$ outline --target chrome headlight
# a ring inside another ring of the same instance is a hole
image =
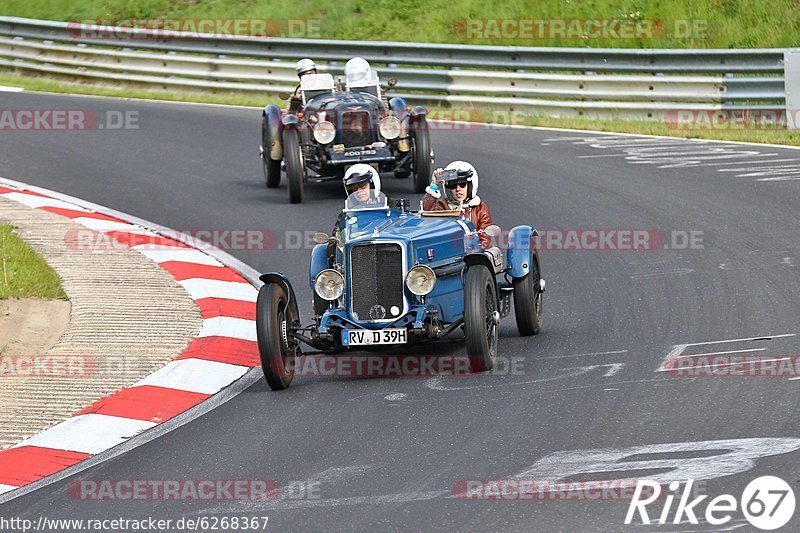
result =
[[[321,298],[328,301],[334,301],[338,299],[342,296],[344,289],[344,278],[338,271],[331,269],[325,269],[316,278],[314,286],[316,294]]]
[[[322,120],[316,124],[313,129],[313,135],[316,141],[321,144],[329,144],[334,140],[336,132],[335,126],[331,122]]]
[[[424,296],[428,294],[434,289],[436,282],[436,276],[433,270],[427,266],[423,265],[419,265],[412,268],[408,273],[406,279],[406,286],[412,293],[418,296]]]
[[[385,139],[390,140],[398,138],[401,132],[401,123],[395,116],[387,116],[382,119],[379,124],[379,132]]]

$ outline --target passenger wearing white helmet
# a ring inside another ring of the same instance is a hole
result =
[[[305,58],[298,61],[296,65],[296,71],[299,79],[308,74],[317,74],[316,65],[314,61],[308,58]],[[298,84],[289,101],[289,110],[294,111],[299,110],[302,104],[302,99],[300,93],[300,84]]]
[[[347,61],[344,69],[347,88],[356,87],[363,87],[369,85],[374,84],[374,74],[368,61],[360,57],[355,57]]]
[[[423,210],[428,211],[447,210],[456,211],[460,210],[465,218],[469,219],[478,231],[483,231],[493,223],[488,205],[477,195],[479,182],[477,170],[470,164],[464,161],[453,161],[444,168],[438,168],[434,171],[431,184],[426,188],[426,194],[423,200]],[[482,246],[487,249],[491,243],[491,237],[485,233],[481,233],[479,238]]]

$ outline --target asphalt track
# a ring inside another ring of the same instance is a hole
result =
[[[298,377],[288,391],[272,393],[263,381],[191,423],[77,476],[97,480],[274,479],[281,483],[304,482],[318,488],[319,498],[249,503],[230,501],[85,501],[69,495],[64,480],[2,505],[2,517],[57,518],[268,516],[270,531],[428,531],[432,530],[593,531],[653,530],[656,526],[624,525],[626,502],[547,499],[530,501],[463,500],[454,495],[461,480],[495,480],[515,477],[584,480],[649,476],[668,481],[674,466],[631,462],[659,459],[683,464],[679,477],[704,480],[706,493],[740,495],[749,481],[761,475],[778,475],[796,487],[800,476],[800,381],[779,377],[677,377],[658,370],[667,354],[728,352],[800,356],[800,287],[797,207],[800,200],[798,150],[522,129],[459,128],[432,132],[437,164],[467,158],[482,176],[481,193],[502,228],[525,223],[566,236],[565,230],[631,229],[656,231],[663,239],[653,250],[544,250],[542,271],[547,281],[545,329],[537,338],[519,338],[511,315],[502,324],[500,354],[517,362],[517,371],[465,377],[380,379]],[[342,205],[342,190],[335,184],[308,185],[303,205],[288,205],[286,189],[265,190],[257,152],[260,116],[255,110],[29,94],[0,94],[0,109],[78,109],[138,111],[138,130],[4,132],[0,144],[0,175],[66,193],[180,230],[267,229],[278,238],[275,250],[227,250],[257,270],[287,272],[304,303],[312,297],[306,280],[309,250],[294,247],[298,231],[328,231]],[[718,459],[741,445],[760,457],[733,467]],[[410,181],[389,179],[383,185],[389,196],[413,198]],[[616,450],[664,444],[662,448],[644,448],[614,466],[603,466]],[[601,449],[594,465],[585,462],[553,453]],[[658,531],[712,530],[714,526],[685,524],[658,526]],[[739,513],[720,530],[751,528]],[[687,250],[679,246],[690,231],[703,239]],[[458,354],[464,346],[453,343],[430,352]],[[697,444],[716,440],[736,440],[726,444]],[[699,344],[770,336],[774,338]]]

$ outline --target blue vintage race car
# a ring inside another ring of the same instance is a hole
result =
[[[521,335],[535,335],[542,328],[542,306],[545,283],[541,276],[539,253],[534,238],[538,233],[530,226],[518,226],[511,230],[505,260],[497,247],[484,251],[474,226],[457,211],[410,212],[404,199],[390,205],[383,193],[370,194],[367,201],[361,201],[354,194],[347,199],[336,237],[318,234],[311,258],[309,281],[314,291],[314,323],[306,326],[300,324],[297,300],[290,281],[281,273],[264,273],[257,301],[257,339],[265,379],[273,390],[286,389],[292,381],[296,358],[302,355],[301,344],[309,345],[317,351],[334,353],[357,349],[435,341],[462,329],[472,371],[480,372],[492,368],[497,352],[499,320],[510,314],[512,295],[518,329]],[[499,234],[499,227],[493,226],[485,230],[491,235]],[[329,252],[335,245],[335,256],[330,258]]]

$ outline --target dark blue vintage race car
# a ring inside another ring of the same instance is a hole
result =
[[[371,164],[380,172],[393,172],[398,179],[414,175],[414,191],[422,193],[430,180],[433,157],[425,107],[409,107],[402,98],[396,97],[387,101],[377,78],[365,85],[356,87],[337,85],[330,74],[313,74],[302,77],[299,93],[300,108],[284,112],[274,104],[267,105],[262,112],[262,141],[259,148],[263,164],[264,176],[267,188],[276,188],[280,185],[282,161],[285,170],[290,203],[302,203],[304,186],[307,181],[341,180],[347,167],[357,163]]]
[[[517,327],[521,335],[536,335],[542,327],[542,306],[545,283],[541,276],[539,253],[534,238],[538,233],[530,226],[517,226],[510,231],[505,261],[498,247],[483,251],[475,227],[457,211],[409,212],[403,199],[390,206],[383,193],[369,193],[368,201],[360,201],[354,193],[347,199],[335,239],[319,233],[311,259],[309,281],[314,291],[314,323],[306,326],[301,325],[295,293],[289,280],[281,273],[264,273],[257,301],[257,340],[265,379],[273,390],[286,389],[294,378],[295,358],[302,356],[301,343],[311,346],[317,352],[340,353],[349,350],[435,341],[462,330],[472,371],[479,372],[492,368],[497,353],[499,320],[510,314],[513,295]],[[485,230],[491,235],[500,234],[497,225]],[[335,246],[334,258],[328,253]]]

